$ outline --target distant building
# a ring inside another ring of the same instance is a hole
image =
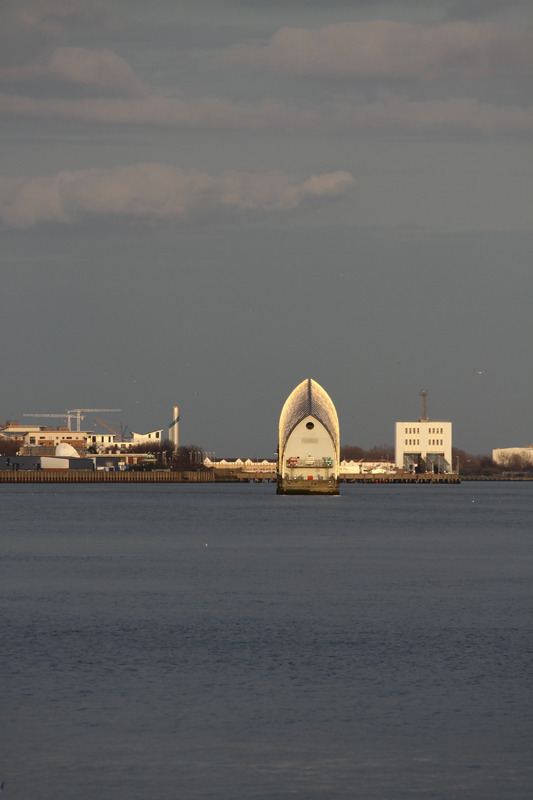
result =
[[[249,459],[243,460],[239,458],[235,459],[223,459],[215,461],[208,457],[204,457],[202,464],[208,469],[213,469],[221,474],[243,473],[241,474],[250,473],[251,475],[270,474],[276,474],[277,463],[265,459],[261,460],[255,460]]]
[[[132,438],[125,440],[117,435],[109,434],[96,434],[92,433],[88,436],[87,445],[92,448],[91,452],[95,451],[100,454],[107,452],[111,449],[125,452],[134,447],[141,445],[162,443],[162,429],[160,429],[143,434],[132,432]]]
[[[162,440],[162,430],[164,429],[159,429],[143,434],[136,433],[132,431],[132,439],[126,443],[122,443],[128,446],[134,446],[140,444],[155,443],[160,444]]]
[[[87,445],[89,449],[90,447],[93,454],[95,451],[99,453],[103,452],[107,449],[121,444],[116,435],[114,434],[100,434],[90,433],[87,439]]]
[[[23,446],[20,453],[30,455],[44,449],[56,451],[54,450],[59,444],[64,443],[71,445],[78,453],[85,452],[89,438],[93,432],[87,431],[72,431],[67,428],[40,428],[37,430],[32,430],[26,433],[23,439]]]
[[[421,392],[423,397],[422,416],[416,421],[404,421],[396,422],[395,445],[395,467],[409,473],[422,473],[431,472],[440,474],[453,472],[452,461],[452,423],[448,421],[432,421],[427,418],[426,407],[426,392]]]
[[[53,455],[18,455],[9,457],[0,457],[0,470],[19,471],[35,470],[36,471],[52,471],[80,470],[91,471],[95,468],[91,459],[75,456],[68,456],[64,457]]]
[[[386,460],[376,461],[366,461],[362,459],[357,461],[351,460],[344,460],[340,463],[339,474],[341,478],[359,474],[385,474],[395,472],[395,467],[394,462]]]
[[[515,447],[492,449],[492,459],[498,464],[505,466],[509,464],[511,460],[517,457],[522,460],[525,464],[529,464],[533,466],[533,443],[532,445],[521,447]]]
[[[284,405],[280,416],[279,427],[278,468],[278,494],[306,494],[310,493],[337,494],[339,490],[340,436],[337,412],[331,399],[322,387],[309,377],[298,385],[289,396]]]
[[[8,439],[8,440],[20,442],[22,444],[27,433],[38,433],[46,429],[45,427],[32,425],[21,425],[15,421],[10,421],[5,423],[5,425],[0,425],[0,438]]]

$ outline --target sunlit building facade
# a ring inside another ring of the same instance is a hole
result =
[[[338,417],[335,407],[330,397],[318,383],[309,378],[301,382],[288,397],[281,412],[279,424],[278,468],[278,494],[338,494],[340,454],[340,437]]]
[[[426,419],[420,419],[416,421],[402,421],[396,423],[395,448],[395,460],[396,468],[409,473],[431,472],[441,474],[453,472],[452,465],[452,423],[448,421],[434,421]]]

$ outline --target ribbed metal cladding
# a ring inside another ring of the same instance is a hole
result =
[[[313,379],[307,378],[298,385],[288,397],[281,412],[279,424],[279,438],[280,454],[284,451],[285,445],[290,434],[297,424],[307,416],[311,415],[325,426],[330,434],[338,454],[340,446],[340,438],[338,416],[332,400],[324,389]]]

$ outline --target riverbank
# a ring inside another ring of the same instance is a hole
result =
[[[116,472],[81,470],[0,470],[0,484],[5,483],[230,483],[253,482],[276,482],[276,476],[272,474],[245,474],[241,472],[237,475],[218,475],[209,469],[195,472],[184,472],[164,470],[142,471],[126,471]],[[465,481],[533,481],[533,476],[528,475],[508,476],[464,476],[455,474],[441,475],[426,474],[420,475],[409,475],[405,474],[383,475],[365,474],[339,478],[341,484],[444,484],[458,484]]]

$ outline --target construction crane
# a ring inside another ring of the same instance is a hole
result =
[[[81,421],[85,416],[84,412],[120,412],[122,409],[90,409],[80,408],[78,409],[72,409],[60,414],[48,413],[50,414],[25,414],[22,416],[31,417],[43,417],[67,419],[68,430],[72,430],[71,423],[73,414],[75,415],[77,425],[76,430],[81,431]]]
[[[67,411],[68,415],[76,414],[77,431],[81,431],[81,420],[85,418],[85,413],[114,412],[120,412],[122,409],[100,409],[79,408],[77,409],[72,409]]]
[[[97,417],[94,417],[94,422],[104,427],[120,438],[121,441],[124,441],[125,439],[126,432],[128,428],[121,425],[121,429],[120,433],[104,421]]]

